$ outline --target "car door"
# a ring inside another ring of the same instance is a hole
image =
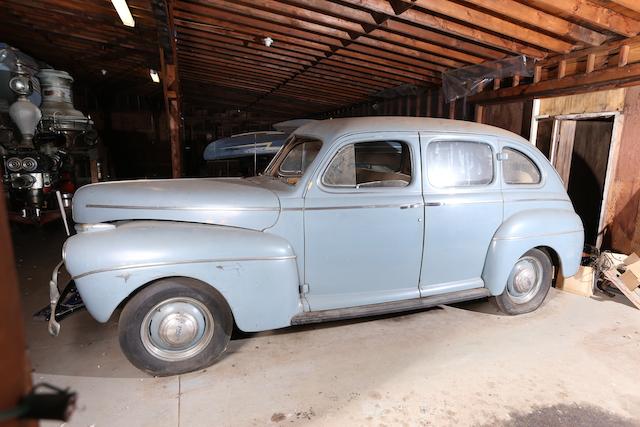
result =
[[[304,208],[305,250],[305,297],[312,311],[357,306],[419,297],[418,285],[423,239],[423,217],[422,182],[420,170],[420,146],[417,132],[361,134],[343,139],[324,159],[305,196]]]
[[[421,297],[485,286],[481,277],[487,252],[493,236],[502,222],[503,214],[503,200],[497,165],[498,144],[492,136],[453,134],[440,135],[420,133],[423,155],[423,176],[425,211],[425,226],[424,249],[420,282]]]

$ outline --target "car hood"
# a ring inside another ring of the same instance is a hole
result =
[[[73,218],[76,223],[96,223],[123,220],[166,220],[225,225],[260,230],[273,226],[277,220],[280,210],[279,200],[275,193],[248,180],[237,178],[205,178],[195,179],[140,180],[108,182],[88,185],[78,189],[73,198]]]

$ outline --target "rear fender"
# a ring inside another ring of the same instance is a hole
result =
[[[489,247],[482,276],[484,283],[492,295],[500,295],[504,290],[509,275],[517,260],[525,253],[531,249],[538,247],[550,247],[557,253],[562,273],[565,277],[574,275],[579,267],[584,243],[584,233],[582,223],[578,215],[569,210],[551,209],[537,209],[519,212],[503,223],[494,236]]]

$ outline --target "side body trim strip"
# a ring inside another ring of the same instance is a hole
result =
[[[132,269],[158,267],[172,265],[194,264],[201,263],[227,262],[240,261],[272,261],[294,259],[297,257],[293,255],[291,256],[256,257],[248,257],[208,259],[191,260],[187,261],[164,262],[127,265],[101,269],[92,270],[72,277],[73,281],[74,280],[93,274],[112,271],[118,271]]]

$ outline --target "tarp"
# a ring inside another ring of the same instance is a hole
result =
[[[457,69],[443,73],[442,76],[444,98],[449,102],[460,98],[478,93],[483,87],[487,87],[494,79],[501,79],[511,77],[518,75],[521,77],[529,77],[533,75],[533,61],[525,56],[517,56],[494,61],[490,61]]]

